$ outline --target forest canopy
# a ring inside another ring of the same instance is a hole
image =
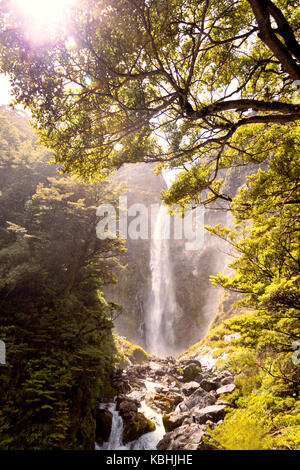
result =
[[[221,169],[253,162],[258,163],[271,157],[273,145],[265,136],[274,125],[287,128],[300,118],[300,106],[297,88],[300,77],[299,12],[297,1],[215,0],[196,1],[160,0],[79,0],[69,7],[67,19],[54,34],[34,34],[12,1],[6,0],[1,7],[1,56],[2,70],[10,74],[16,101],[30,108],[42,142],[54,152],[54,158],[64,171],[71,172],[88,179],[107,176],[110,171],[126,162],[157,162],[162,167],[183,169],[176,186],[166,199],[170,202],[182,202],[199,197],[199,191],[206,189],[204,202],[221,198],[230,203],[231,195],[223,193],[219,173]]]

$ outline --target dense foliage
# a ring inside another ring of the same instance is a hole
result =
[[[263,358],[268,357],[267,365],[269,372],[281,377],[295,386],[300,384],[299,369],[291,360],[292,348],[300,339],[299,313],[300,309],[300,257],[299,234],[300,229],[299,206],[300,199],[299,126],[294,125],[284,130],[277,127],[271,130],[268,139],[275,146],[267,171],[261,169],[255,174],[248,177],[248,183],[240,189],[238,195],[234,198],[233,211],[236,227],[235,231],[218,226],[209,230],[228,241],[234,249],[235,258],[229,265],[235,270],[232,276],[219,275],[213,279],[214,283],[234,292],[243,294],[242,304],[255,312],[235,320],[237,331],[241,332],[247,346],[255,347]]]
[[[118,240],[99,240],[96,236],[96,207],[101,202],[114,202],[116,193],[105,184],[84,185],[75,178],[55,175],[55,169],[47,164],[49,154],[35,145],[35,139],[25,117],[4,107],[0,111],[1,170],[0,279],[1,312],[0,323],[0,338],[6,342],[6,364],[0,367],[0,449],[85,449],[94,447],[95,419],[95,401],[99,393],[110,393],[108,377],[116,352],[111,331],[118,306],[106,302],[101,291],[104,284],[113,281],[113,267],[122,248]]]
[[[2,70],[11,74],[16,100],[30,107],[43,142],[54,151],[55,158],[62,168],[88,178],[107,175],[108,171],[126,162],[154,161],[164,165],[184,169],[165,200],[172,202],[184,202],[192,197],[198,199],[200,189],[208,189],[203,200],[210,201],[220,197],[230,202],[230,195],[222,193],[219,169],[232,167],[241,154],[253,161],[265,159],[271,148],[259,149],[273,124],[278,123],[284,127],[300,118],[300,107],[296,95],[297,85],[300,78],[299,12],[296,1],[246,0],[232,1],[206,0],[202,2],[191,0],[79,0],[70,8],[63,24],[54,32],[41,30],[33,34],[29,18],[25,18],[10,0],[5,0],[2,7],[0,43]],[[244,132],[249,126],[255,132],[257,145],[253,148]]]

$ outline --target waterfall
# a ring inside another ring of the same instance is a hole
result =
[[[145,336],[146,347],[150,354],[154,354],[161,357],[175,353],[174,336],[174,321],[177,307],[174,289],[172,267],[170,259],[170,245],[169,228],[170,218],[166,211],[165,207],[161,205],[158,212],[155,223],[154,232],[151,237],[150,254],[151,284],[151,290],[145,322]]]

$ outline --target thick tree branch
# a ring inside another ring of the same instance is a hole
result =
[[[261,101],[253,99],[241,99],[239,100],[230,100],[211,104],[194,113],[194,118],[200,118],[212,114],[223,111],[234,110],[245,111],[249,109],[252,109],[256,111],[277,111],[283,113],[300,113],[300,105],[296,105],[288,103],[280,102],[272,101],[274,102]]]
[[[300,67],[291,54],[295,54],[298,58],[298,49],[297,45],[299,46],[292,31],[292,37],[290,31],[291,31],[290,26],[286,35],[282,30],[282,25],[285,24],[283,15],[270,0],[248,0],[255,16],[260,31],[258,35],[262,41],[266,44],[280,62],[285,71],[290,75],[293,80],[300,80]],[[272,28],[270,14],[273,17],[277,24],[280,35],[284,34],[284,38],[286,45],[282,43],[276,34],[276,31]],[[280,24],[278,25],[278,20]]]

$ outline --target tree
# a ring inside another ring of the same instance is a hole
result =
[[[69,19],[54,38],[31,40],[28,26],[9,0],[3,3],[1,25],[1,44],[2,70],[10,74],[16,99],[30,108],[43,143],[54,151],[55,158],[63,170],[79,174],[87,179],[97,176],[106,176],[109,171],[125,162],[148,161],[160,162],[160,167],[183,168],[176,187],[165,197],[168,202],[181,202],[198,197],[201,190],[207,189],[203,203],[221,198],[230,203],[232,196],[222,193],[219,170],[241,164],[265,160],[272,150],[267,144],[261,149],[262,142],[271,125],[275,123],[285,128],[300,118],[300,105],[296,99],[294,82],[300,79],[299,11],[296,1],[214,0],[197,1],[159,0],[81,0],[68,15]],[[255,141],[251,136],[255,130]]]
[[[299,368],[292,360],[293,351],[292,345],[300,340],[300,330],[299,326],[300,312],[300,254],[299,237],[300,223],[298,206],[300,199],[300,172],[297,149],[299,144],[299,125],[289,129],[285,128],[285,132],[280,128],[270,130],[273,136],[278,135],[278,145],[267,171],[262,169],[248,178],[248,183],[241,188],[234,199],[232,208],[235,221],[236,231],[219,226],[209,228],[210,232],[223,238],[232,246],[234,258],[229,266],[234,270],[227,276],[220,274],[213,278],[213,283],[228,290],[242,294],[241,304],[249,309],[249,314],[231,320],[231,328],[240,333],[242,345],[255,349],[260,361],[260,366],[265,368],[276,378],[281,378],[295,388],[300,384]]]
[[[96,237],[96,209],[100,202],[115,204],[118,190],[105,182],[85,185],[73,176],[47,176],[55,169],[46,164],[49,154],[28,142],[35,137],[27,126],[26,119],[8,109],[1,111],[0,116],[3,124],[0,157],[7,180],[1,196],[0,227],[0,337],[6,343],[7,363],[0,368],[0,449],[93,449],[95,440],[95,420],[96,398],[102,393],[110,391],[109,375],[117,354],[112,336],[113,320],[119,312],[119,306],[106,300],[102,292],[104,284],[116,281],[113,271],[119,263],[118,259],[124,248],[121,240],[111,239],[101,240]]]

